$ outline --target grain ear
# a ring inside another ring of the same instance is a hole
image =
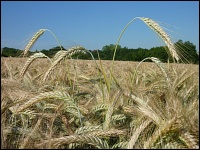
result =
[[[28,68],[35,59],[45,57],[49,59],[51,61],[49,57],[44,54],[40,52],[38,53],[36,53],[29,58],[22,69],[20,73],[20,77],[23,77]]]
[[[37,40],[46,30],[47,29],[40,29],[40,30],[35,33],[35,34],[29,42],[25,48],[25,50],[23,52],[23,56],[25,56],[30,49]]]
[[[69,49],[66,51],[62,51],[62,50],[56,53],[54,61],[51,66],[46,73],[43,79],[43,82],[45,82],[48,77],[52,72],[58,64],[62,60],[65,58],[69,58],[73,55],[77,53],[80,53],[81,52],[85,54],[86,53],[85,49],[86,50],[84,47],[80,46],[75,46],[77,47],[73,47]]]
[[[170,52],[173,58],[175,58],[175,59],[178,63],[179,59],[179,55],[177,53],[174,45],[170,39],[169,35],[160,27],[160,25],[151,19],[149,18],[140,17],[141,20],[149,27],[156,32],[159,36],[165,43],[169,49]]]

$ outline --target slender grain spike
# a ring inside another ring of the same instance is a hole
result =
[[[138,139],[138,138],[141,133],[151,122],[151,120],[146,120],[145,122],[141,123],[141,125],[137,128],[135,129],[131,138],[129,142],[128,143],[127,149],[128,147],[128,149],[132,149]]]
[[[124,142],[120,142],[118,143],[113,145],[111,149],[117,149],[117,148],[121,149],[125,149],[127,146],[128,142],[126,141],[122,141]]]
[[[89,134],[91,135],[103,137],[115,137],[120,135],[124,135],[124,136],[128,133],[126,131],[122,130],[115,129],[112,129],[108,130],[96,131]]]
[[[152,148],[157,142],[158,144],[158,140],[164,136],[166,136],[169,134],[167,133],[174,132],[177,130],[178,130],[177,120],[178,119],[174,117],[174,118],[170,120],[167,122],[163,123],[157,131],[144,143],[144,149]]]
[[[116,53],[117,48],[119,44],[121,38],[123,34],[130,24],[137,19],[139,19],[143,21],[146,25],[156,32],[159,36],[164,41],[168,48],[170,53],[171,53],[172,57],[176,59],[177,63],[178,62],[180,57],[179,56],[175,48],[175,47],[170,39],[169,35],[160,27],[160,25],[151,19],[149,18],[140,17],[136,17],[132,19],[125,27],[122,31],[120,35],[116,44],[113,56],[111,71],[110,78],[111,81],[111,75],[113,71],[114,61]]]
[[[88,133],[93,131],[102,130],[102,128],[99,124],[99,126],[86,126],[78,128],[75,132],[75,134],[80,134],[78,135]]]
[[[145,101],[136,96],[132,94],[130,95],[132,100],[133,100],[138,104],[137,108],[139,112],[141,112],[146,116],[147,116],[153,120],[154,122],[155,120],[155,123],[159,125],[161,120],[163,119],[155,112],[154,111],[151,107],[149,107]]]
[[[168,144],[164,145],[162,149],[188,149],[182,145],[178,144],[180,143],[173,142],[169,142],[171,143],[166,143]]]
[[[33,55],[28,59],[20,73],[20,77],[23,77],[25,73],[30,65],[35,59],[45,57],[49,59],[51,61],[49,57],[44,54],[40,52],[38,53],[36,53]]]
[[[92,133],[78,135],[74,134],[75,135],[66,136],[58,138],[50,139],[51,143],[53,143],[54,147],[58,147],[58,146],[63,144],[78,143],[84,143],[91,144],[99,148],[108,148],[108,144],[104,141],[99,138],[102,137],[115,137],[121,135],[126,135],[126,132],[122,130],[112,129],[109,130],[92,132]],[[40,147],[44,146],[44,145],[49,143],[49,140],[46,140],[36,146]]]
[[[172,57],[176,59],[176,61],[179,61],[179,55],[178,55],[174,45],[170,39],[169,35],[160,27],[160,25],[151,19],[149,18],[140,17],[141,20],[152,29],[158,34],[165,43],[169,49],[170,53],[171,53]]]
[[[182,133],[179,137],[187,146],[189,149],[199,149],[199,146],[197,142],[198,139],[196,138],[188,132],[184,132],[186,133]]]
[[[93,145],[98,148],[102,149],[103,148],[107,148],[109,147],[106,141],[104,141],[98,137],[87,135],[72,135],[68,136],[60,138],[50,140],[54,147],[57,148],[59,148],[57,147],[64,144],[77,143],[86,143],[92,145]]]
[[[66,52],[67,51],[61,50],[59,51],[54,55],[53,60],[55,61],[62,55],[64,55],[62,54]]]
[[[30,49],[37,40],[46,30],[47,29],[40,29],[40,30],[35,33],[35,34],[29,42],[25,48],[24,53],[23,51],[23,56],[25,56]]]
[[[49,98],[53,98],[57,100],[63,100],[69,104],[71,106],[72,106],[76,107],[74,102],[68,97],[70,96],[68,96],[63,93],[59,91],[55,91],[51,92],[48,92],[42,93],[26,102],[21,106],[18,108],[15,109],[17,110],[13,110],[16,114],[24,110],[25,109],[30,107],[39,102],[43,100],[48,100]]]
[[[106,110],[108,109],[108,105],[104,104],[100,104],[96,106],[94,106],[91,110],[91,112],[94,114],[99,111]]]
[[[166,68],[165,70],[164,65],[163,66],[161,62],[158,58],[154,57],[150,57],[151,60],[157,64],[157,65],[161,70],[165,76],[168,81],[170,80],[167,75],[166,70],[165,72]]]
[[[135,75],[136,73],[136,72],[141,63],[148,59],[150,59],[158,66],[165,76],[168,82],[170,79],[169,80],[168,76],[165,70],[166,70],[164,66],[164,64],[163,66],[161,62],[158,58],[154,57],[148,57],[146,58],[141,61],[140,62],[137,66],[135,70]]]
[[[115,95],[113,102],[109,105],[105,118],[105,120],[103,126],[104,130],[108,129],[109,127],[110,122],[112,118],[112,113],[113,115],[114,108],[116,104],[116,103],[121,95],[122,94],[121,91],[117,91],[119,92]]]
[[[126,118],[127,117],[123,114],[116,114],[118,115],[113,115],[112,117],[112,121],[125,120]]]
[[[85,49],[86,50],[84,47],[80,46],[75,46],[77,47],[73,47],[67,50],[68,51],[58,52],[58,53],[55,58],[58,58],[55,60],[54,61],[52,65],[48,70],[45,75],[43,79],[43,82],[45,82],[48,77],[52,72],[55,68],[59,62],[65,58],[69,58],[73,55],[77,53],[81,52],[85,54],[86,53]]]

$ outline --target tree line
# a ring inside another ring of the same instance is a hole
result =
[[[155,57],[159,58],[162,62],[173,62],[173,60],[169,52],[169,49],[165,46],[154,47],[149,49],[141,48],[140,47],[136,49],[125,47],[121,47],[119,44],[116,53],[114,60],[125,61],[140,61],[148,57]],[[197,53],[196,46],[192,43],[189,41],[184,42],[180,40],[174,44],[177,50],[181,60],[182,60],[186,63],[191,63],[198,64],[199,62],[199,56]],[[112,60],[115,48],[115,44],[109,44],[111,45],[107,45],[103,46],[102,50],[89,50],[92,54],[95,59],[108,60]],[[12,48],[4,47],[1,52],[1,56],[6,57],[10,57],[8,56],[15,57],[20,57],[23,51],[18,49]],[[48,50],[44,49],[40,51],[36,50],[35,52],[29,51],[28,56],[30,56],[37,52],[41,52],[51,58],[61,49],[59,46],[52,48]],[[72,56],[72,58],[77,59],[85,59],[89,60],[93,58],[91,56],[88,52],[88,54],[77,54]],[[67,50],[63,47],[62,48],[63,50]]]

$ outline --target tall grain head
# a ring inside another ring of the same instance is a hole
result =
[[[140,17],[141,20],[149,27],[156,32],[159,36],[165,43],[169,49],[170,52],[173,58],[178,62],[179,60],[179,55],[178,55],[174,45],[170,39],[169,35],[160,27],[160,25],[151,19],[149,18]]]
[[[30,49],[37,40],[46,30],[47,29],[40,29],[40,30],[35,33],[35,34],[29,42],[25,48],[23,54],[24,57]]]

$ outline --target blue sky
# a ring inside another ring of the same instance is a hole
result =
[[[88,1],[24,1],[1,1],[1,48],[5,47],[9,47],[21,49],[24,49],[26,45],[34,34],[36,32],[40,29],[49,29],[56,35],[62,46],[69,48],[73,46],[81,45],[90,50],[100,49],[101,50],[103,46],[116,43],[121,32],[129,21],[136,17],[145,17],[153,19],[155,21],[161,21],[160,25],[165,29],[167,33],[171,35],[174,43],[175,42],[180,39],[191,42],[196,46],[197,52],[199,49],[199,1],[157,1]],[[144,24],[141,20],[137,19],[127,28],[122,37],[119,44],[123,47],[125,46],[129,48],[150,48],[164,45],[164,44],[153,31]],[[38,40],[32,48],[32,51],[36,50],[48,49],[57,46],[57,42],[50,32],[45,32]]]

